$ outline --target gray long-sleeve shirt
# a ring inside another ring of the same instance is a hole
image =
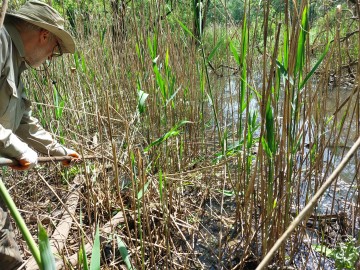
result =
[[[0,30],[0,69],[1,73],[0,78],[0,155],[17,158],[26,151],[29,146],[42,153],[48,155],[67,155],[68,150],[57,142],[50,134],[42,128],[37,119],[31,116],[31,103],[26,97],[23,85],[20,78],[22,72],[27,69],[24,59],[24,48],[22,40],[18,31],[12,24],[6,24]]]

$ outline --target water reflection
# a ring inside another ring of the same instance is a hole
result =
[[[355,119],[352,115],[355,110],[355,105],[357,104],[356,95],[352,95],[353,91],[353,87],[346,85],[346,87],[335,88],[326,92],[318,93],[317,101],[311,105],[313,111],[320,110],[319,115],[310,116],[305,119],[299,119],[299,127],[303,130],[302,135],[304,138],[303,142],[307,145],[311,145],[315,142],[313,138],[318,138],[323,134],[319,131],[315,131],[319,116],[323,118],[321,123],[327,123],[323,130],[325,138],[322,142],[326,143],[323,155],[323,163],[330,163],[335,168],[356,140],[358,135]],[[225,89],[221,94],[222,105],[221,106],[222,118],[227,127],[233,127],[238,125],[239,119],[239,103],[240,81],[239,77],[229,77],[220,88]],[[255,92],[250,90],[251,93],[245,98],[251,116],[255,111],[258,116],[257,122],[260,123],[260,105]],[[341,178],[348,183],[352,183],[357,166],[354,157],[341,173]],[[256,76],[253,85],[257,85],[257,88],[251,87],[260,93],[262,85],[260,76]],[[279,136],[281,136],[282,128],[281,115],[278,115],[277,121]],[[283,99],[281,92],[278,104],[279,111],[282,111]],[[303,155],[308,155],[309,148],[305,148]],[[245,112],[242,115],[242,120],[244,124],[246,117]],[[259,130],[253,135],[260,136],[260,130]],[[309,104],[303,104],[305,108],[304,114]],[[345,115],[346,110],[348,112],[346,118]]]
[[[318,167],[322,169],[321,176],[323,181],[328,177],[341,161],[357,138],[358,132],[356,127],[358,119],[354,115],[357,103],[357,96],[353,94],[353,87],[347,85],[347,87],[339,87],[323,92],[316,92],[315,86],[309,97],[304,98],[303,108],[298,124],[299,130],[302,130],[302,138],[301,142],[303,145],[299,151],[299,159],[298,169],[305,171],[310,167],[311,147],[317,140],[316,153],[322,160],[322,164]],[[344,207],[344,200],[355,203],[357,190],[357,172],[359,165],[360,151],[357,151],[356,158],[352,158],[340,175],[336,185],[329,189],[320,202],[321,207],[318,209],[319,213],[327,213],[332,210],[337,211],[342,211]],[[239,119],[239,103],[240,81],[238,77],[227,78],[225,83],[222,87],[223,91],[220,100],[222,100],[221,109],[223,122],[225,122],[227,127],[232,127],[238,125]],[[258,124],[260,121],[260,105],[253,90],[246,98],[248,101],[248,109],[251,115],[255,112],[258,112]],[[277,132],[282,136],[281,119],[281,115],[276,115]],[[261,79],[258,75],[254,81],[253,85],[257,85],[257,88],[253,87],[256,91],[261,92]],[[310,189],[315,187],[315,183],[303,183],[301,187],[305,193],[309,189],[308,184],[311,185]],[[277,106],[280,112],[282,112],[283,100],[281,93]],[[332,203],[334,193],[339,203],[332,209]],[[245,112],[242,115],[243,124],[246,117]],[[300,204],[305,206],[305,196]],[[315,115],[307,115],[308,109]],[[259,136],[260,128],[254,135]],[[315,190],[311,190],[310,194],[314,194]],[[311,104],[306,102],[311,100]]]

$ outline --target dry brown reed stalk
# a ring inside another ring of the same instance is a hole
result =
[[[0,29],[3,25],[3,23],[5,18],[5,14],[7,10],[8,6],[8,2],[7,0],[3,0],[2,3],[0,11]]]

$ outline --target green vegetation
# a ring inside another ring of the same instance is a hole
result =
[[[356,269],[355,264],[359,257],[359,249],[360,248],[355,245],[356,241],[355,239],[350,239],[346,242],[341,243],[335,248],[329,248],[321,245],[317,245],[314,247],[316,251],[323,253],[327,257],[334,259],[336,269]]]
[[[68,20],[70,28],[77,40],[77,53],[56,60],[47,72],[28,72],[26,83],[29,97],[33,102],[34,113],[45,127],[66,144],[71,145],[84,155],[99,155],[99,160],[84,162],[73,171],[86,176],[81,191],[82,228],[91,237],[83,242],[93,241],[94,228],[100,228],[118,213],[123,213],[123,221],[108,234],[98,230],[101,236],[91,260],[97,270],[101,250],[101,269],[120,269],[120,265],[132,269],[254,269],[291,222],[330,174],[360,134],[358,81],[359,77],[359,7],[351,1],[259,1],[251,0],[135,1],[113,0],[109,1],[49,0]],[[341,268],[347,263],[354,264],[355,256],[347,254],[340,241],[347,235],[359,240],[359,200],[356,195],[360,182],[358,174],[359,160],[357,155],[350,170],[341,175],[309,219],[301,225],[273,259],[273,266],[324,269],[327,261]],[[58,221],[52,216],[60,206],[38,176],[30,173],[26,176],[15,172],[6,179],[16,202],[28,221],[34,208],[40,218],[50,216],[52,224]],[[69,191],[70,171],[63,182],[61,167],[51,164],[38,170],[64,201]],[[78,227],[68,238],[66,251],[59,254],[63,260],[81,252],[83,265],[75,269],[86,269],[85,243],[77,240],[81,238]],[[351,254],[358,254],[359,241],[351,242]],[[316,241],[320,242],[333,256],[310,244]],[[29,230],[36,236],[36,227],[29,223]],[[345,222],[340,221],[340,213],[346,213]],[[24,1],[11,1],[12,8]],[[105,245],[110,247],[111,255],[106,253]],[[345,254],[340,261],[337,254]]]

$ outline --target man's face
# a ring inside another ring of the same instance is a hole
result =
[[[48,31],[43,29],[39,31],[39,38],[34,40],[34,43],[31,49],[25,58],[26,61],[31,67],[36,68],[40,67],[43,63],[47,60],[51,61],[53,57],[59,56],[62,54],[58,39]]]

